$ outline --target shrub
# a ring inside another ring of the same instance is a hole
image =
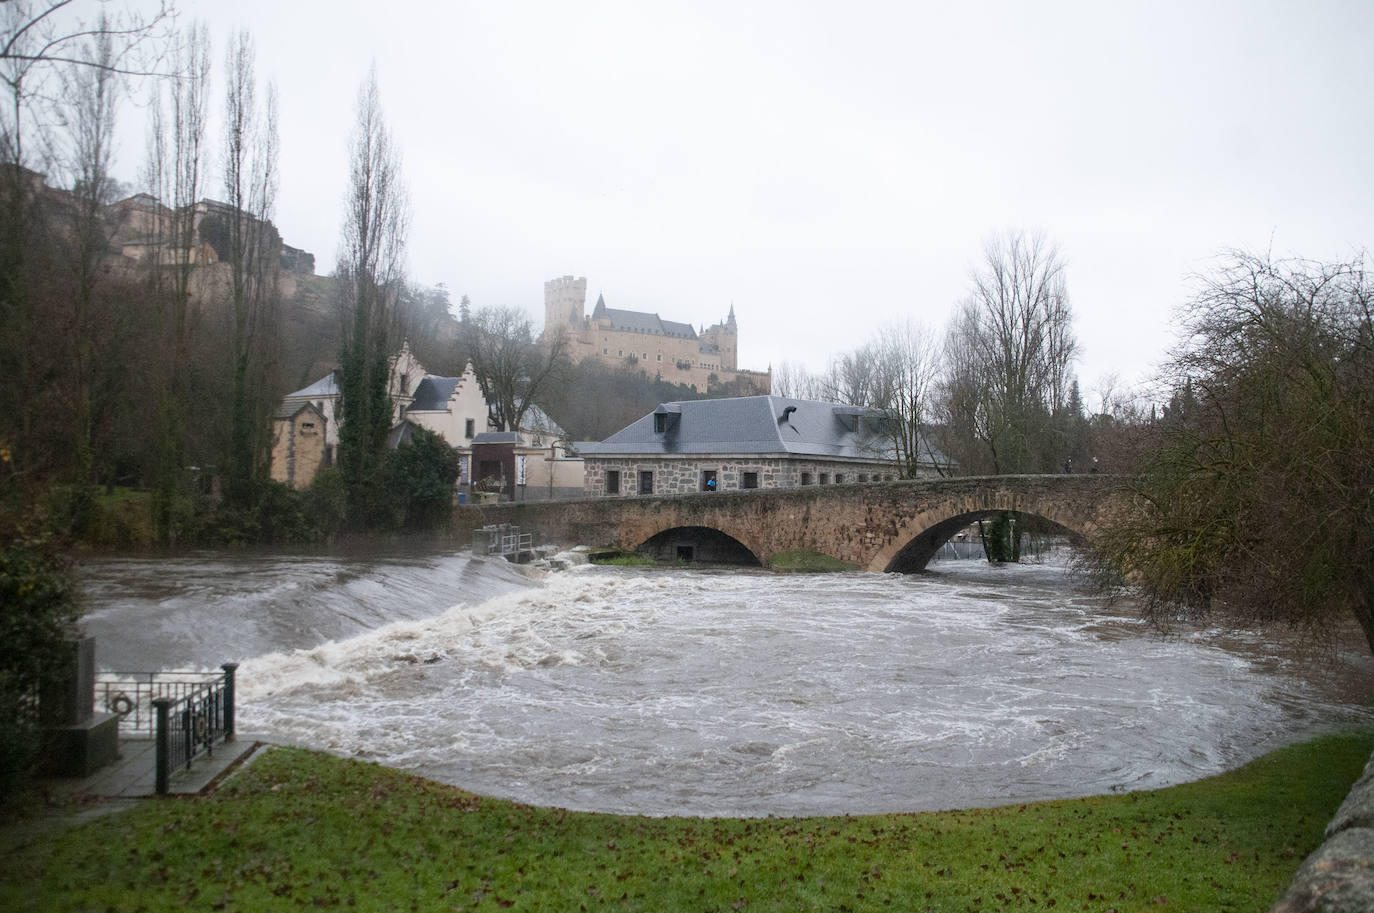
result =
[[[319,538],[327,540],[335,538],[343,529],[347,518],[347,494],[343,476],[336,467],[319,472],[311,485],[303,493],[303,513]]]
[[[256,523],[257,541],[267,543],[309,542],[319,538],[319,532],[307,514],[305,497],[300,493],[279,482],[268,480],[259,483],[254,512]]]
[[[38,742],[36,704],[38,691],[61,671],[66,642],[74,632],[79,612],[75,586],[66,560],[59,556],[47,540],[16,537],[0,550],[0,796],[9,796],[30,770]]]
[[[452,512],[453,488],[459,474],[459,461],[456,453],[439,434],[417,426],[408,442],[389,455],[390,488],[396,501],[397,513],[407,528],[427,528],[445,522]]]

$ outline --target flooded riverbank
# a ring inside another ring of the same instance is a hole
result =
[[[587,568],[532,577],[503,563],[458,554],[370,559],[196,556],[168,561],[104,559],[84,568],[103,667],[140,668],[240,661],[241,728],[336,752],[373,759],[487,794],[580,809],[658,814],[832,814],[958,807],[1156,787],[1222,771],[1274,747],[1321,731],[1373,721],[1374,662],[1353,648],[1310,663],[1286,639],[1201,629],[1162,637],[1078,583],[1061,562],[1000,568],[978,561],[948,561],[917,577],[855,573],[799,576],[735,570]]]

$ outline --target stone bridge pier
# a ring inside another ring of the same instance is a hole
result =
[[[671,541],[674,534],[733,548],[724,536],[765,567],[780,553],[803,549],[822,553],[869,571],[919,572],[945,541],[971,522],[1005,510],[1041,518],[1069,535],[1090,541],[1123,495],[1120,478],[1093,474],[972,477],[674,496],[492,505],[481,507],[484,523],[508,522],[537,533],[537,541],[569,547],[577,544],[635,549]]]

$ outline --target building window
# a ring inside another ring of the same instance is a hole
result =
[[[475,434],[475,420],[470,418],[465,420],[465,437],[469,439],[473,438]]]
[[[844,476],[840,473],[835,473],[834,480],[835,484],[843,484],[844,480]]]
[[[642,495],[648,495],[653,493],[654,474],[652,471],[644,470],[639,472],[639,493]]]
[[[858,476],[858,483],[865,483],[869,480],[866,474],[860,473]]]
[[[820,473],[819,478],[819,484],[824,485],[829,484],[829,473]]]
[[[315,423],[311,422],[304,422],[301,426],[301,434],[306,435],[311,435],[315,434]]]
[[[657,353],[656,358],[657,361],[660,362],[662,361],[662,353],[660,352],[661,353]]]
[[[617,470],[609,470],[606,472],[605,485],[606,494],[620,494],[620,472]]]
[[[710,492],[717,490],[717,472],[714,470],[703,470],[701,476],[701,490]]]
[[[654,429],[655,433],[664,433],[666,430],[667,417],[665,413],[656,413],[654,416]]]
[[[801,474],[801,479],[800,484],[803,486],[808,486],[812,484],[812,473],[803,471]]]
[[[758,489],[758,472],[742,472],[742,478],[741,487],[745,489]]]

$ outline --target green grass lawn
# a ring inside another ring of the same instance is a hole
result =
[[[796,819],[667,819],[575,813],[488,799],[384,768],[297,749],[272,749],[211,796],[141,802],[137,808],[53,834],[0,862],[0,910],[289,910],[320,907],[365,910],[923,911],[1091,910],[1263,911],[1285,888],[1374,749],[1374,731],[1323,738],[1275,752],[1229,774],[1160,791],[944,813]]]

